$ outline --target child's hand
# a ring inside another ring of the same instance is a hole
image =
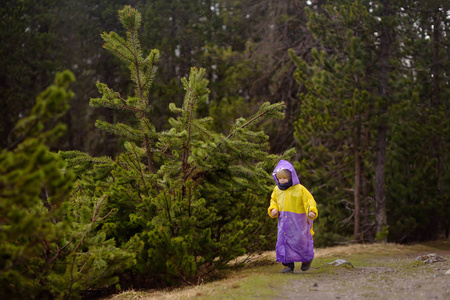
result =
[[[271,212],[272,217],[276,217],[278,214],[278,210],[276,209],[272,209]]]
[[[310,219],[314,219],[316,215],[314,212],[309,212],[308,216]]]

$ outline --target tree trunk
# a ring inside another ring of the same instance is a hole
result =
[[[440,87],[441,75],[440,77],[442,62],[440,62],[439,54],[441,46],[441,38],[442,34],[440,28],[441,24],[440,9],[440,3],[435,3],[436,7],[433,13],[433,33],[432,48],[433,46],[432,65],[431,69],[433,82],[432,99],[431,105],[435,115],[439,115],[441,102],[440,98],[441,92]],[[444,154],[445,150],[445,140],[444,136],[435,133],[434,155],[437,160],[436,171],[438,180],[437,183],[437,196],[441,201],[445,201],[444,190],[444,182],[445,156]],[[448,239],[450,224],[447,217],[437,221],[440,226],[445,229],[445,235]],[[443,120],[440,118],[439,126],[443,127]]]
[[[156,170],[153,161],[153,154],[149,138],[147,134],[145,134],[144,141],[144,145],[146,150],[147,158],[147,166],[150,171],[155,174],[156,172]]]
[[[381,124],[378,128],[378,134],[376,156],[375,183],[375,198],[376,208],[375,212],[376,224],[376,232],[377,234],[382,232],[384,227],[387,225],[386,206],[385,183],[385,174],[386,154],[386,150],[387,142],[386,144],[387,134],[387,126]],[[386,237],[382,237],[380,241],[386,241]]]
[[[361,125],[358,119],[356,125],[356,130],[354,144],[355,168],[354,196],[354,239],[359,242],[360,236],[360,217],[361,205],[360,201],[361,179],[361,166],[360,147],[360,143]]]
[[[390,42],[390,29],[388,24],[386,24],[386,18],[389,18],[390,14],[390,1],[388,0],[381,1],[383,5],[382,18],[382,24],[380,42],[380,71],[379,75],[380,83],[380,94],[381,102],[379,114],[379,124],[377,129],[378,135],[376,149],[375,176],[375,187],[376,217],[376,231],[378,235],[378,241],[387,241],[387,236],[382,234],[383,230],[387,226],[386,205],[385,176],[387,137],[388,128],[385,121],[388,104],[388,87],[389,71],[388,66]]]
[[[362,232],[364,241],[369,241],[367,242],[374,243],[373,224],[371,218],[371,197],[369,197],[369,181],[367,178],[364,163],[361,163],[361,171],[360,169],[361,177],[361,185],[362,207]],[[368,140],[368,135],[364,138]]]
[[[432,106],[437,108],[440,104],[440,71],[439,52],[440,44],[439,46],[440,40],[440,26],[439,9],[437,8],[434,14],[433,21],[433,39],[432,43],[433,51],[432,71],[433,79]]]

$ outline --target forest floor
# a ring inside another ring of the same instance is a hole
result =
[[[110,300],[165,299],[295,299],[300,297],[311,300],[320,299],[406,299],[410,300],[423,299],[450,299],[450,239],[435,242],[415,245],[377,244],[364,245],[358,244],[320,249],[316,249],[313,263],[309,271],[301,272],[299,262],[293,274],[281,274],[282,265],[275,263],[275,252],[265,252],[255,257],[242,269],[229,271],[226,278],[194,286],[168,290],[128,291],[106,298]],[[418,259],[419,257],[425,259],[430,254],[435,254],[439,261],[430,263]],[[349,262],[353,266],[347,265],[335,266],[330,264],[338,259],[343,259]]]

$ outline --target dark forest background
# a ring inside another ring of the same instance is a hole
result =
[[[292,161],[303,185],[312,192],[319,206],[315,243],[319,247],[351,242],[388,242],[406,243],[448,237],[450,229],[450,85],[450,0],[382,0],[378,1],[274,0],[196,0],[108,1],[25,0],[4,2],[0,9],[0,148],[2,152],[1,210],[0,222],[2,239],[11,245],[2,247],[2,283],[12,294],[21,295],[33,284],[19,279],[11,286],[11,278],[35,278],[43,266],[23,267],[25,261],[43,259],[46,270],[66,276],[64,280],[42,279],[46,288],[32,288],[29,293],[59,295],[53,287],[66,281],[66,295],[78,295],[89,288],[118,282],[125,286],[147,286],[191,281],[223,266],[240,254],[272,248],[276,225],[264,216],[272,185],[269,174],[280,157]],[[137,33],[144,58],[155,48],[154,66],[146,99],[137,97],[133,71],[108,47],[103,32],[124,36],[127,29],[117,16],[126,4],[138,10],[142,25],[128,32]],[[152,108],[133,115],[104,100],[109,96],[96,83],[101,82],[123,95],[134,95]],[[24,215],[8,213],[16,210],[34,211],[36,205],[44,207],[52,214],[63,207],[50,223],[60,229],[46,229],[31,242],[19,234],[48,221],[46,213],[32,222]],[[73,269],[99,264],[97,277],[107,279],[94,282],[88,277],[76,280],[54,264],[60,257]],[[192,120],[183,119],[189,102],[198,120],[196,135],[184,135]],[[77,253],[100,253],[101,262],[74,261]],[[190,208],[194,200],[206,209],[193,221]],[[46,102],[68,101],[67,110],[53,107]],[[41,168],[47,171],[26,181],[24,176]],[[39,200],[18,205],[24,193]],[[129,124],[130,135],[109,124]],[[242,117],[252,123],[251,132],[246,131]],[[50,188],[48,176],[62,184]],[[64,238],[55,233],[62,228],[69,230]],[[109,262],[105,253],[115,253],[116,258]],[[11,230],[18,221],[29,225]],[[185,225],[175,224],[171,217],[182,219]],[[222,156],[216,154],[221,146],[227,148]],[[56,130],[58,122],[65,124],[65,130]],[[10,254],[20,248],[24,256]],[[253,236],[237,245],[242,236]],[[189,98],[191,88],[200,92]],[[151,123],[151,129],[142,129],[143,124]],[[275,112],[282,106],[283,118]],[[150,164],[150,152],[157,156]],[[114,270],[104,266],[118,264]],[[134,162],[127,154],[135,153]],[[179,204],[168,207],[167,201]],[[61,250],[71,248],[70,255]],[[133,167],[142,164],[145,170]]]

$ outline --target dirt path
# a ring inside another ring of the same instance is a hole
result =
[[[303,277],[308,276],[309,278],[294,279],[283,289],[284,293],[278,293],[280,298],[289,299],[301,297],[307,299],[406,299],[450,299],[450,275],[445,275],[446,271],[450,269],[450,253],[440,253],[446,256],[447,261],[427,264],[415,261],[415,257],[411,256],[396,258],[385,256],[371,260],[367,266],[358,266],[354,268],[337,267],[331,274],[320,274],[320,268],[311,269],[312,273],[317,272],[317,276],[307,275],[298,271],[291,276],[296,277]]]

